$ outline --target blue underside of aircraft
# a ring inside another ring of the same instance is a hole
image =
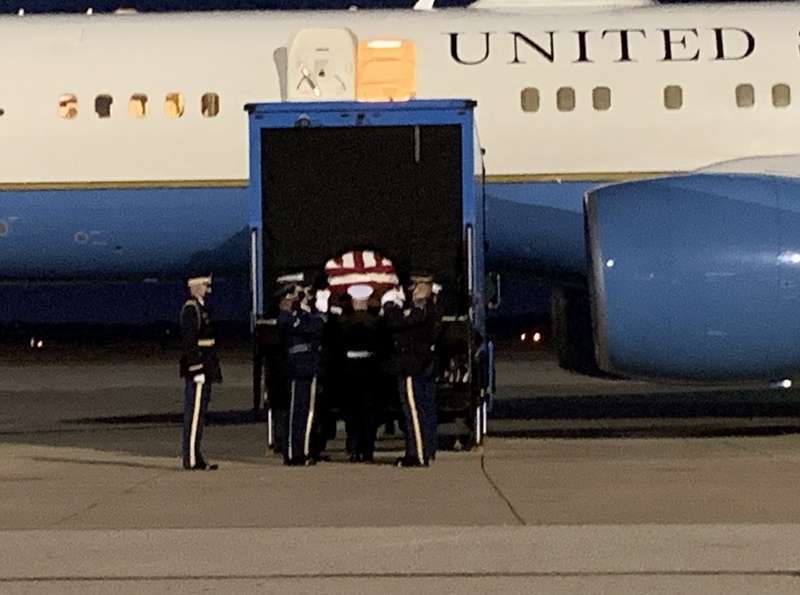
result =
[[[546,313],[549,307],[540,282],[576,287],[583,281],[589,292],[594,343],[601,368],[624,375],[712,381],[791,378],[800,372],[800,261],[800,179],[777,176],[722,174],[694,174],[606,185],[587,183],[488,184],[487,189],[488,270],[501,270],[507,290],[500,315],[511,317],[533,312]],[[196,264],[216,273],[214,300],[218,320],[245,322],[249,319],[247,200],[245,189],[197,189],[172,189],[0,192],[0,322],[54,323],[77,322],[136,324],[172,322],[185,293],[183,277]]]
[[[218,317],[230,320],[248,320],[248,276],[247,190],[243,188],[151,188],[145,189],[0,191],[0,302],[0,322],[65,322],[143,323],[173,319],[176,300],[183,296],[182,280],[187,270],[196,266],[206,267],[217,275]],[[506,286],[519,288],[506,296],[505,312],[514,313],[543,307],[541,296],[532,303],[525,295],[525,278],[578,278],[586,275],[582,203],[583,193],[596,183],[506,183],[487,185],[487,235],[490,268],[503,270],[509,278]]]

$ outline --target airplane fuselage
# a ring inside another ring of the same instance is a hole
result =
[[[248,171],[245,102],[291,100],[278,55],[303,29],[348,29],[358,40],[400,38],[413,41],[417,57],[417,98],[465,97],[477,100],[477,125],[485,155],[490,265],[524,270],[549,278],[577,278],[586,272],[581,200],[585,191],[601,182],[687,171],[714,162],[741,157],[800,153],[800,112],[790,91],[799,85],[800,8],[784,4],[693,7],[661,6],[633,8],[497,11],[485,10],[285,12],[0,17],[0,66],[8,83],[0,96],[0,274],[4,280],[176,278],[192,259],[205,259],[227,272],[246,271],[246,242],[240,241],[247,222],[245,195]],[[180,96],[182,117],[167,114],[166,103]],[[208,97],[216,97],[218,111],[209,116]],[[132,102],[145,112],[133,115]]]

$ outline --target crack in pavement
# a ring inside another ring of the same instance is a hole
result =
[[[482,474],[498,496],[502,499],[511,513],[520,525],[527,526],[527,524],[523,517],[518,513],[513,504],[509,499],[502,491],[498,485],[489,474],[486,464],[486,455],[485,448],[481,455],[480,461]]]

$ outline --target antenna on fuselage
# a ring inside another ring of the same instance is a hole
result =
[[[435,0],[417,0],[413,8],[415,10],[421,10],[425,11],[432,10],[434,7]]]

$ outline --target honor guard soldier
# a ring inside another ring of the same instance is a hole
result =
[[[211,275],[189,277],[188,284],[190,296],[182,307],[180,318],[183,351],[180,362],[180,374],[185,380],[182,452],[183,468],[194,470],[216,470],[217,465],[208,464],[202,456],[201,444],[205,419],[211,392],[211,384],[222,382],[222,377],[211,320],[205,301],[206,296],[211,290]]]
[[[280,275],[276,280],[278,288],[272,296],[277,304],[277,312],[273,311],[275,325],[269,330],[275,333],[276,337],[271,337],[274,343],[268,351],[265,357],[267,398],[267,431],[268,441],[276,454],[285,454],[285,450],[288,433],[288,424],[290,404],[287,353],[287,348],[285,344],[285,335],[279,327],[280,312],[292,313],[295,301],[293,297],[296,285],[301,284],[304,278],[302,273]]]
[[[281,308],[278,317],[278,325],[286,351],[287,372],[290,399],[286,441],[283,452],[285,465],[309,465],[315,463],[311,455],[311,440],[314,427],[314,417],[321,360],[321,345],[324,321],[321,315],[312,311],[310,288],[296,284],[292,289],[287,288],[284,298],[291,304],[289,308]]]
[[[391,349],[386,369],[397,376],[406,429],[405,456],[397,459],[396,465],[402,467],[428,466],[431,459],[435,457],[437,445],[437,419],[435,389],[435,346],[441,323],[440,311],[434,301],[432,276],[424,273],[411,274],[411,306],[403,310],[405,297],[401,288],[387,291],[382,298],[383,312],[385,324],[391,335]]]
[[[341,315],[341,345],[343,353],[344,373],[342,390],[345,403],[347,440],[346,447],[352,462],[373,462],[379,414],[376,391],[378,378],[375,362],[379,346],[378,325],[378,317],[368,310],[369,299],[374,289],[368,285],[353,285],[346,290],[352,301],[352,310]]]

